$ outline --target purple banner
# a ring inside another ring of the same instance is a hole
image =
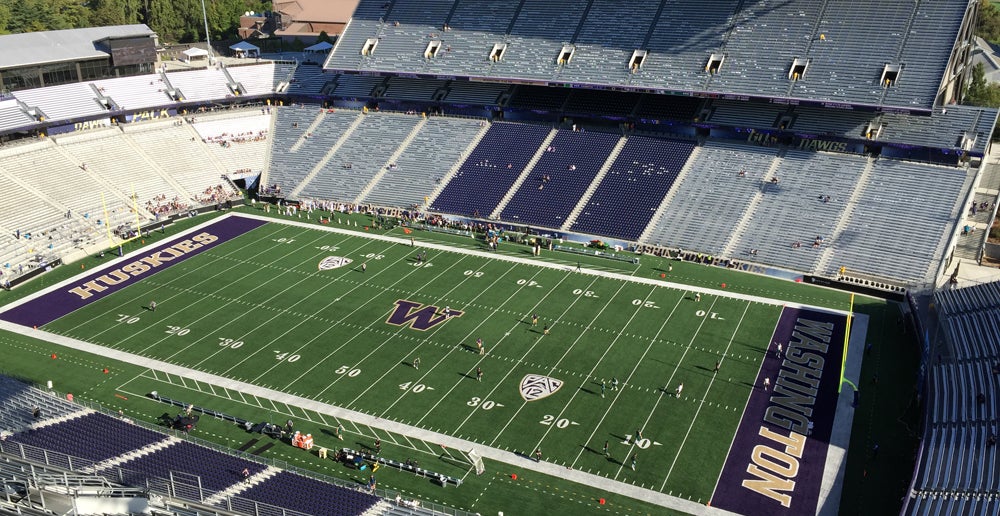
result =
[[[72,312],[90,303],[120,290],[173,265],[265,224],[265,221],[235,216],[231,216],[218,221],[186,236],[134,254],[134,258],[120,261],[117,267],[110,267],[75,279],[70,283],[0,314],[0,319],[26,326],[41,326]]]
[[[846,326],[846,315],[785,307],[783,311],[749,400],[711,502],[711,506],[750,516],[765,516],[815,514],[837,405],[842,355]]]

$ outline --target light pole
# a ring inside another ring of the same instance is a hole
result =
[[[210,41],[210,37],[209,28],[207,20],[207,13],[205,5],[205,0],[201,0],[201,5],[203,13],[203,19],[205,27],[206,33],[206,41],[207,45],[208,57],[209,66],[211,66],[213,61],[213,53]]]

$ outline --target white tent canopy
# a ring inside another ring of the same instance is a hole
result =
[[[241,41],[230,46],[229,49],[233,51],[238,57],[255,57],[259,56],[260,48],[246,41]]]
[[[333,48],[332,44],[324,41],[313,45],[308,47],[303,50],[306,52],[318,52],[316,53],[326,52]]]
[[[207,58],[209,54],[207,50],[195,47],[193,47],[183,51],[181,59],[188,62],[197,59]]]

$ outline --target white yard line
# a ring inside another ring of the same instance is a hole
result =
[[[674,458],[661,486],[660,491],[664,489],[667,482],[673,470],[690,434],[692,429],[696,422],[699,414],[705,403],[705,399],[710,391],[716,377],[714,373],[701,399],[694,415],[682,441],[680,446],[675,454]],[[744,311],[732,335],[727,344],[723,357],[725,357],[729,350],[750,307],[750,303],[747,303]]]
[[[701,321],[684,350],[676,365],[668,378],[665,386],[661,391],[647,417],[640,427],[645,429],[665,395],[670,395],[667,389],[671,385],[676,374],[699,334],[705,323],[710,317],[701,317]],[[619,461],[619,467],[614,476],[616,480],[625,466],[625,462],[634,452],[636,442],[633,440],[623,460]],[[712,303],[707,311],[711,312],[719,298],[714,296]],[[636,368],[640,365],[637,363]]]
[[[685,299],[685,296],[681,295],[670,312],[664,319],[654,336],[650,340],[646,348],[633,369],[625,379],[627,384],[628,379],[633,375],[653,346],[658,340],[664,329],[672,318],[677,309]],[[585,442],[590,443],[603,424],[615,403],[616,403],[625,390],[618,390],[617,393]],[[569,466],[574,468],[576,463],[581,457],[585,450],[583,447]],[[598,363],[605,357],[602,355],[601,359]],[[593,376],[593,369],[590,375]],[[625,331],[623,326],[622,332]]]

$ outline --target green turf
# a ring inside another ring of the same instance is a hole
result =
[[[578,256],[544,252],[542,259],[568,266],[558,269],[479,258],[456,252],[429,250],[429,266],[415,266],[412,247],[355,236],[347,236],[271,223],[45,326],[46,330],[448,434],[498,448],[528,452],[540,446],[546,460],[696,501],[707,501],[727,453],[718,442],[730,442],[781,306],[706,295],[696,304],[686,291],[573,273]],[[327,418],[118,363],[108,375],[98,374],[106,360],[80,354],[81,368],[92,372],[71,388],[112,407],[121,406],[148,420],[165,408],[139,397],[150,390],[252,419],[295,419],[323,445],[338,446]],[[616,513],[663,514],[663,509],[523,470],[517,483],[507,476],[518,468],[489,462],[485,476],[468,475],[461,489],[428,489],[427,481],[396,472],[382,477],[379,484],[466,510],[482,512],[523,509],[523,489],[530,489],[530,506],[566,515],[605,496]],[[674,262],[668,280],[736,292],[844,309],[848,298],[844,293],[697,264]],[[401,460],[411,456],[452,476],[466,476],[468,467],[437,455],[432,443],[409,443],[403,437],[345,422],[347,447],[367,447],[375,436],[382,437],[384,453]],[[426,332],[385,324],[398,298],[466,312]],[[4,367],[39,382],[52,375],[48,344],[3,337],[0,344],[19,350]],[[667,273],[666,262],[645,256],[639,266],[584,256],[583,265],[651,279]],[[518,382],[527,373],[552,375],[566,384],[547,399],[525,403],[518,393]],[[266,456],[350,479],[354,473],[287,447],[275,447]],[[209,440],[239,447],[248,437],[221,422],[207,422],[197,431]],[[472,238],[417,231],[417,242],[432,240],[458,247],[481,248]],[[319,272],[318,261],[329,254],[354,258],[352,267]],[[529,257],[527,248],[506,244],[500,253]],[[710,369],[721,354],[728,356],[714,381]],[[475,339],[483,338],[488,355],[475,353]],[[681,400],[671,396],[678,382],[686,384]],[[612,375],[624,382],[621,391],[610,390]],[[626,459],[637,453],[638,469],[633,474]],[[612,448],[610,461],[599,452],[606,440]],[[634,446],[636,428],[650,441]],[[532,312],[542,317],[537,328],[529,325]],[[474,379],[476,366],[485,370],[482,383]],[[144,309],[152,298],[159,304],[155,313]],[[605,399],[600,396],[600,381],[608,381]],[[410,366],[415,356],[422,358],[419,371]],[[550,336],[540,332],[545,324],[553,327]],[[365,273],[353,266],[367,261]]]

